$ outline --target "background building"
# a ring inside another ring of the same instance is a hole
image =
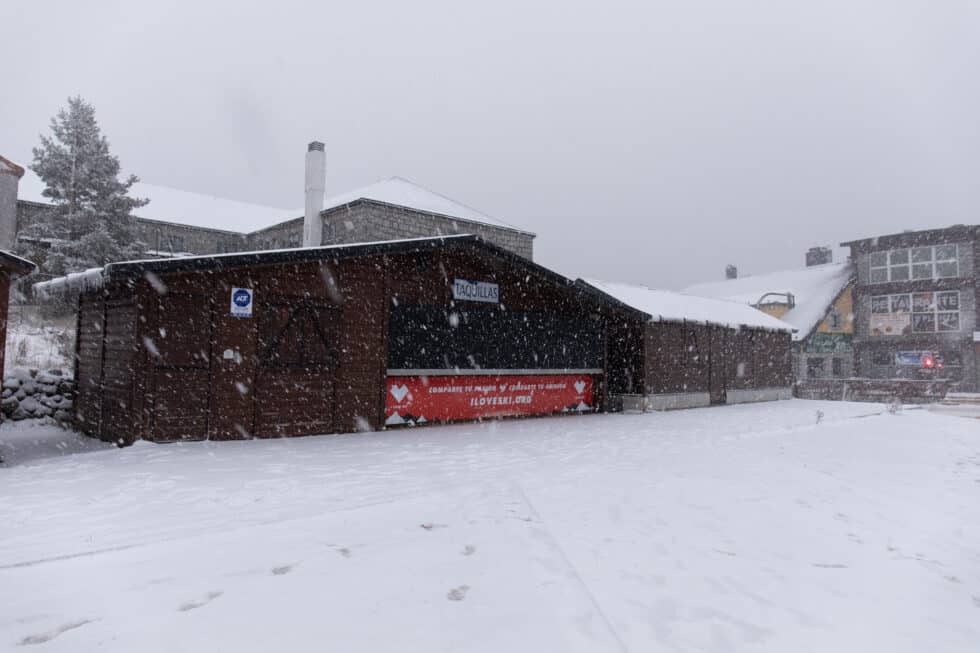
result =
[[[855,325],[854,346],[857,375],[873,379],[899,379],[915,381],[949,380],[959,391],[976,392],[980,387],[979,365],[980,349],[977,312],[980,301],[980,275],[977,264],[980,259],[980,225],[957,225],[949,228],[901,233],[846,242],[857,270],[854,298]]]
[[[796,330],[793,336],[793,376],[798,383],[813,379],[848,378],[854,374],[852,343],[854,328],[854,313],[852,307],[853,267],[850,263],[833,263],[831,249],[819,246],[808,251],[806,255],[807,267],[754,276],[739,277],[731,274],[732,265],[726,272],[727,280],[694,285],[683,290],[688,294],[732,300],[748,304],[793,326]]]
[[[138,238],[146,244],[149,256],[160,257],[277,249],[302,246],[304,209],[285,209],[251,204],[138,182],[131,189],[132,196],[150,199],[149,203],[136,211],[135,229]],[[392,177],[364,187],[323,200],[321,215],[323,224],[321,245],[471,233],[528,259],[533,259],[533,234],[400,177]],[[17,239],[51,204],[43,194],[45,184],[28,168],[18,182],[0,187],[0,193],[13,192],[17,198],[15,216],[2,216]]]
[[[658,410],[786,399],[791,398],[791,325],[758,311],[743,303],[706,298],[626,284],[580,279],[581,286],[621,307],[609,322],[608,381],[610,394],[626,409],[649,409]]]

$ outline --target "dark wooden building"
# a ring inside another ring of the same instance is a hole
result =
[[[76,418],[84,432],[125,445],[139,438],[155,441],[273,437],[377,429],[387,425],[500,416],[596,410],[604,406],[608,303],[568,279],[472,235],[109,264],[79,297]]]
[[[608,319],[609,346],[607,367],[608,391],[612,401],[626,409],[657,410],[784,399],[791,398],[792,374],[792,326],[742,303],[711,299],[623,284],[579,280],[582,287],[619,306],[614,316]]]

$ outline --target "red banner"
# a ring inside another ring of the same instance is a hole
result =
[[[386,425],[423,423],[433,421],[463,420],[490,417],[549,414],[563,412],[588,412],[593,410],[593,379],[589,374],[573,375],[433,376],[388,377],[386,391]]]

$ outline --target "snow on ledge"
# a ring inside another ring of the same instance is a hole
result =
[[[46,281],[33,284],[34,291],[41,297],[48,298],[55,295],[88,290],[95,290],[103,287],[104,281],[104,268],[96,267],[80,272],[72,273]]]

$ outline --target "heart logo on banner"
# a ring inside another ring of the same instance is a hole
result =
[[[586,386],[585,381],[579,380],[574,383],[574,387],[577,393],[582,394]]]
[[[404,398],[408,394],[409,390],[407,386],[403,384],[399,386],[395,385],[391,387],[390,391],[392,395],[395,399],[397,403],[401,403]]]

